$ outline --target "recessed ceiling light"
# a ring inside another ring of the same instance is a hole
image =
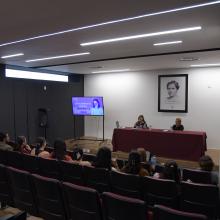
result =
[[[220,4],[220,1],[212,1],[214,2],[210,2],[199,4],[197,4],[189,6],[167,10],[163,11],[155,12],[147,14],[131,17],[115,20],[105,22],[91,25],[75,28],[70,29],[62,31],[52,33],[48,34],[41,35],[33,37],[10,42],[0,44],[0,47],[10,45],[28,41],[42,38],[49,37],[53,36],[67,33],[81,30],[93,28],[106,25],[117,23],[130,21],[138,19],[142,19],[142,18],[154,16],[164,14],[182,11],[193,9],[197,8],[204,7],[217,4]]]
[[[196,26],[194,27],[190,27],[178,29],[169,30],[158,32],[149,33],[137,35],[128,36],[122,37],[114,38],[103,40],[96,41],[83,43],[79,44],[82,46],[87,46],[99,44],[109,43],[113,42],[129,40],[133,39],[144,38],[155,36],[170,34],[185,32],[192,31],[200,30],[202,29],[201,26]]]
[[[205,67],[216,66],[220,66],[220,63],[217,63],[213,64],[201,64],[189,65],[192,67]]]
[[[87,55],[91,53],[89,52],[84,52],[86,53],[81,53],[71,54],[58,56],[50,57],[41,58],[37,59],[26,60],[25,62],[34,62],[46,60],[57,59],[71,57],[78,56]]]
[[[199,58],[193,57],[184,57],[179,59],[181,60],[179,61],[187,61],[185,62],[191,61],[195,61],[199,60]]]
[[[39,72],[34,72],[30,71],[20,70],[10,69],[6,68],[5,72],[5,76],[8,77],[12,78],[29,79],[39,80],[54,81],[64,82],[68,82],[68,76],[55,74],[51,74]]]
[[[1,57],[3,59],[11,58],[14,57],[23,56],[25,54],[21,53],[17,53],[17,54],[6,55]]]
[[[157,46],[170,45],[175,44],[179,44],[183,42],[181,41],[171,41],[169,42],[155,43],[152,45]]]
[[[91,72],[94,73],[106,73],[119,72],[125,72],[131,70],[129,69],[119,69],[115,70],[109,70],[97,71]]]

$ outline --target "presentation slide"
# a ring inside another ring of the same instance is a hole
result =
[[[73,115],[77,115],[94,116],[103,116],[104,114],[103,97],[72,97],[72,105]]]

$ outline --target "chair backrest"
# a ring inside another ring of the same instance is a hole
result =
[[[163,179],[159,179],[146,176],[148,177],[142,177],[142,181],[143,197],[146,202],[151,209],[155,204],[160,204],[175,208],[179,207],[178,206],[178,189],[177,185],[174,180]]]
[[[87,186],[97,190],[100,193],[111,190],[110,185],[110,175],[108,170],[106,169],[101,168],[97,168],[86,166],[84,166],[85,181]]]
[[[52,159],[39,158],[39,174],[46,177],[53,178],[59,180],[63,179],[62,178],[62,175],[60,167],[60,162],[58,160]]]
[[[145,202],[138,199],[135,199],[115,194],[114,193],[104,192],[102,195],[104,218],[104,219],[119,220],[132,220],[136,219],[141,220],[146,220],[147,218],[147,213],[146,209]]]
[[[159,205],[155,205],[153,209],[153,219],[156,220],[166,220],[164,219],[171,220],[205,220],[208,218],[204,215],[194,213],[186,212],[185,212],[170,208],[165,206]]]
[[[84,174],[83,170],[83,166],[79,165],[80,164],[73,163],[62,161],[60,163],[61,167],[62,177],[62,181],[68,182],[79,185],[85,185]]]
[[[212,184],[212,181],[211,172],[199,170],[191,169],[183,169],[182,174],[182,180],[184,181],[191,180],[193,182],[197,183]]]
[[[0,165],[0,202],[5,203],[11,205],[13,204],[12,194],[10,186],[7,172],[6,167],[5,165],[1,164]]]
[[[27,154],[22,154],[23,169],[31,173],[38,173],[39,171],[39,164],[38,159],[40,159],[36,156],[34,156]]]
[[[12,216],[8,218],[4,219],[5,220],[26,220],[27,218],[27,213],[24,211],[20,212],[19,213]]]
[[[182,181],[181,184],[181,208],[186,211],[198,213],[201,213],[211,218],[215,218],[217,216],[217,212],[219,204],[219,191],[218,186],[209,184],[205,184],[191,183]]]
[[[9,176],[12,189],[13,196],[14,202],[16,207],[22,210],[24,210],[31,214],[36,215],[38,214],[36,202],[33,189],[33,185],[31,184],[30,173],[25,171],[21,170],[11,167],[7,167],[7,171]]]
[[[39,215],[44,219],[59,220],[66,220],[66,210],[65,212],[63,197],[61,191],[61,185],[59,181],[51,178],[43,177],[39,175],[35,174],[32,174],[32,179],[36,193],[36,198],[39,211]]]
[[[67,209],[68,219],[81,220],[81,219],[86,220],[101,220],[102,218],[100,199],[97,191],[93,189],[86,187],[79,186],[69,183],[64,182],[62,186],[63,190],[65,204]]]
[[[8,151],[8,161],[7,165],[18,169],[23,169],[22,156],[23,155],[19,152],[13,151]]]
[[[0,164],[1,164],[7,165],[7,161],[8,159],[7,160],[8,156],[7,157],[8,153],[7,155],[8,151],[4,150],[0,150]]]
[[[95,162],[96,158],[96,155],[87,153],[83,153],[83,161]]]
[[[122,173],[117,171],[111,171],[111,180],[112,192],[118,194],[134,198],[141,198],[141,186],[140,177],[136,175]]]

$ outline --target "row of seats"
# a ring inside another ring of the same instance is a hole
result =
[[[100,220],[104,219],[125,220],[136,219],[141,220],[145,220],[149,219],[147,213],[147,203],[141,200],[122,196],[109,192],[105,192],[101,194],[102,202],[101,202],[99,193],[94,189],[65,182],[61,182],[55,179],[44,177],[37,174],[30,174],[29,172],[6,166],[0,164],[1,186],[5,189],[4,193],[6,197],[10,198],[16,207],[22,210],[24,210],[33,215],[42,217],[43,219],[50,220],[65,220],[69,219],[82,220]],[[202,219],[207,219],[204,215],[194,214],[175,210],[162,206],[156,206],[153,210],[154,214],[152,218],[156,220],[167,219]],[[3,181],[3,176],[6,179]]]

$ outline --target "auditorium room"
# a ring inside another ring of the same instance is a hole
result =
[[[0,9],[0,140],[0,220],[164,220],[220,220],[220,140],[219,136],[220,116],[220,1],[210,0],[145,0],[77,1],[42,0],[34,1],[27,0],[15,1],[2,1]]]

